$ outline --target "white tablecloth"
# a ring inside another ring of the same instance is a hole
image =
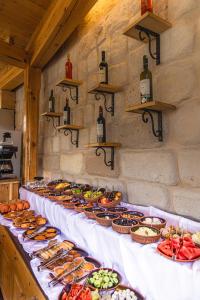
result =
[[[200,260],[193,263],[179,263],[171,261],[159,255],[156,251],[156,244],[142,245],[132,241],[130,235],[121,235],[113,231],[112,228],[106,228],[96,223],[96,221],[90,220],[85,217],[84,213],[79,214],[72,210],[66,209],[59,205],[22,188],[20,190],[20,197],[29,201],[32,209],[46,217],[49,221],[51,225],[58,227],[62,232],[66,238],[76,243],[105,266],[117,269],[122,275],[125,283],[135,288],[145,296],[147,300],[200,300]],[[200,231],[200,223],[194,222],[186,219],[182,217],[173,215],[152,207],[141,207],[128,204],[123,205],[128,206],[132,209],[138,210],[148,215],[160,216],[168,220],[168,224],[178,225],[184,228],[192,231],[196,230]],[[33,269],[36,275],[42,276],[36,272],[36,268]],[[44,279],[42,286],[44,289]],[[45,292],[49,294],[45,287]]]

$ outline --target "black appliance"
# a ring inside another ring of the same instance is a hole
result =
[[[0,180],[3,179],[16,178],[16,176],[17,175],[13,174],[13,167],[11,159],[13,159],[12,158],[14,154],[16,158],[16,152],[18,151],[18,147],[14,146],[11,137],[11,133],[7,132],[6,131],[3,135],[3,139],[0,143]]]

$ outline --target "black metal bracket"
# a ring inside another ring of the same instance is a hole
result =
[[[72,100],[76,102],[76,104],[78,104],[79,96],[79,91],[78,86],[70,85],[62,85],[62,88],[63,92],[67,92],[65,91],[69,90],[70,94],[71,101]],[[75,95],[72,94],[72,90],[75,90]]]
[[[152,58],[152,59],[156,60],[156,65],[159,65],[160,63],[160,34],[154,32],[146,28],[139,25],[136,25],[135,27],[138,31],[139,29],[139,37],[141,41],[145,41],[147,37],[148,41],[149,47],[149,53]],[[152,48],[152,43],[153,39],[156,39],[156,51],[153,55]],[[142,36],[144,34],[147,36]]]
[[[64,135],[67,136],[70,134],[71,142],[71,144],[76,146],[78,149],[79,143],[79,129],[74,129],[66,128],[68,129],[64,129]],[[76,133],[76,137],[77,138],[73,139],[73,131],[77,132]]]
[[[106,158],[107,154],[105,148],[101,146],[97,147],[95,152],[96,156],[101,156],[102,152],[104,156],[104,163],[106,166],[111,168],[111,170],[114,170],[114,147],[106,147],[106,149],[110,148],[111,152],[111,156],[110,160],[107,160],[107,156]]]
[[[142,114],[142,120],[144,123],[148,123],[149,121],[149,116],[151,122],[153,135],[158,138],[158,139],[161,143],[163,140],[163,135],[162,118],[162,112],[160,111],[145,109],[144,110]],[[155,129],[155,123],[154,119],[153,114],[156,114],[157,116],[157,129]]]
[[[50,122],[52,118],[53,124],[54,129],[58,129],[55,127],[60,126],[60,116],[55,116],[49,117],[51,116],[46,116],[46,119],[49,123]],[[55,122],[55,120],[56,118],[57,122]]]
[[[114,116],[114,105],[115,97],[115,93],[109,92],[103,92],[98,91],[94,92],[91,93],[94,93],[95,97],[95,98],[97,101],[101,100],[102,96],[104,100],[104,106],[106,111],[112,114],[110,115],[113,116]],[[109,95],[111,95],[111,104],[108,108],[107,97]]]

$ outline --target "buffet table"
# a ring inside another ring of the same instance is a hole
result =
[[[20,191],[20,198],[25,199],[29,201],[32,209],[46,217],[49,221],[51,225],[60,229],[66,238],[76,243],[82,248],[86,250],[89,254],[101,262],[103,266],[114,268],[122,274],[125,283],[140,291],[147,300],[200,300],[200,290],[199,286],[200,278],[200,260],[193,263],[178,263],[167,259],[157,253],[156,248],[157,244],[142,245],[132,241],[129,235],[121,235],[113,231],[112,228],[106,228],[101,226],[94,221],[87,219],[84,213],[77,213],[72,210],[66,209],[52,201],[21,188]],[[150,215],[162,217],[166,219],[169,225],[179,226],[187,230],[194,231],[200,231],[200,223],[192,221],[182,217],[167,213],[153,207],[146,207],[136,206],[124,203],[124,206],[129,206],[133,210],[137,210],[142,212],[146,215]],[[35,274],[46,293],[49,295],[46,281],[45,280],[45,274],[40,281],[41,274],[37,274],[37,269],[33,262],[32,266]],[[50,299],[57,299],[56,297]]]

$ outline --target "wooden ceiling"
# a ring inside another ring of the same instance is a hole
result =
[[[42,18],[45,12],[48,8],[52,0],[0,0],[0,37],[7,42],[9,38],[13,39],[14,44],[22,48],[25,48],[34,31]]]

